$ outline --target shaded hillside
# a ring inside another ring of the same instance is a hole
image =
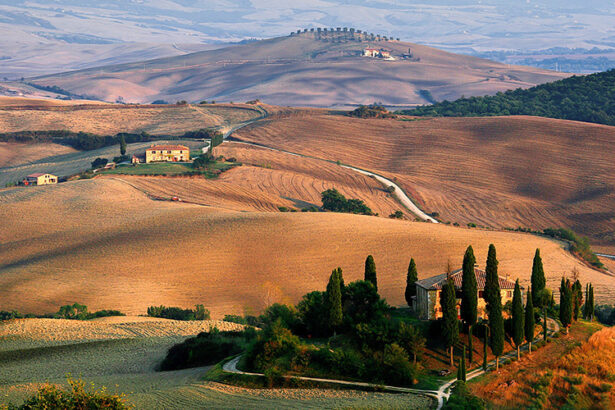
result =
[[[471,223],[502,228],[530,227],[540,229],[559,226],[568,227],[581,234],[590,236],[593,243],[615,248],[615,127],[534,117],[468,118],[439,118],[408,121],[375,119],[354,119],[345,116],[303,111],[295,114],[282,114],[238,131],[234,136],[241,139],[344,163],[375,171],[396,180],[425,212],[438,212],[440,220],[464,224]]]
[[[256,311],[274,302],[295,302],[308,291],[324,288],[332,269],[341,265],[347,282],[363,277],[365,256],[372,253],[377,264],[379,291],[394,305],[405,304],[403,292],[410,256],[416,259],[420,278],[442,273],[449,258],[455,266],[460,266],[465,248],[471,243],[481,264],[485,262],[488,245],[493,242],[497,246],[501,274],[509,273],[527,283],[535,249],[540,246],[549,287],[557,288],[562,272],[577,266],[582,282],[594,281],[598,303],[614,296],[615,279],[583,266],[555,242],[526,234],[484,231],[374,217],[329,213],[285,213],[235,212],[175,202],[153,201],[123,181],[106,179],[93,179],[65,183],[54,186],[0,190],[0,267],[0,298],[3,308],[39,313],[51,311],[64,304],[79,301],[93,310],[112,307],[128,314],[143,314],[150,305],[191,306],[201,302],[211,310],[213,317]]]
[[[453,54],[421,45],[362,36],[357,32],[330,32],[308,32],[175,57],[78,71],[37,78],[28,81],[40,86],[57,87],[71,94],[88,96],[107,101],[115,101],[120,97],[127,102],[149,102],[159,99],[197,101],[203,100],[244,101],[259,98],[268,103],[299,106],[340,106],[368,104],[378,101],[388,105],[405,106],[428,103],[432,97],[438,100],[459,98],[463,95],[484,95],[521,87],[525,88],[566,77],[568,75],[539,69],[501,64],[473,57]],[[395,61],[360,56],[367,47],[390,50]]]
[[[518,115],[534,115],[553,118],[574,120],[611,125],[615,125],[615,69],[604,72],[580,77],[576,76],[551,83],[543,84],[526,90],[522,89],[500,93],[494,96],[463,98],[452,102],[446,101],[440,102],[430,106],[420,107],[413,110],[404,111],[405,114],[419,116],[435,116],[460,117]]]

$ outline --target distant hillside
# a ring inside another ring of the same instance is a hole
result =
[[[584,76],[576,76],[551,83],[543,84],[526,90],[518,89],[493,96],[462,98],[453,102],[445,101],[432,105],[404,111],[405,114],[420,116],[436,116],[459,117],[525,115],[532,115],[553,118],[575,120],[610,125],[615,125],[615,69],[605,72]]]
[[[326,107],[349,107],[377,102],[402,108],[465,96],[493,94],[515,88],[526,88],[567,77],[568,74],[521,66],[511,66],[474,57],[454,54],[432,48],[356,31],[337,29],[301,32],[287,36],[235,45],[219,49],[137,63],[107,66],[25,80],[40,87],[54,87],[68,95],[80,95],[111,102],[117,101],[147,103],[160,99],[172,102],[179,100],[194,102],[205,100],[242,102],[258,98],[267,103],[279,105]],[[385,51],[376,58],[362,56],[367,47]],[[387,50],[393,58],[385,58]]]

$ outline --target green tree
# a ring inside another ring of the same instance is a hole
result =
[[[420,330],[412,325],[401,322],[400,324],[398,337],[400,342],[400,345],[406,350],[408,354],[413,356],[413,363],[416,365],[417,357],[425,346],[426,340],[422,335]]]
[[[408,269],[407,275],[405,295],[405,299],[408,305],[408,306],[412,307],[412,297],[416,297],[416,281],[418,281],[418,275],[416,266],[415,262],[413,258],[411,258]]]
[[[589,291],[589,311],[588,309],[589,315],[589,320],[592,321],[594,316],[595,310],[594,291],[593,284],[590,284]]]
[[[377,292],[378,289],[377,282],[377,276],[375,263],[372,255],[368,255],[365,262],[365,267],[364,280],[373,284]]]
[[[580,310],[583,303],[583,297],[582,286],[579,280],[577,279],[572,286],[573,308],[573,317],[576,322],[579,317]]]
[[[573,310],[572,289],[571,285],[569,280],[562,277],[560,288],[560,307],[559,318],[562,325],[566,330],[567,335],[569,331],[569,327],[572,321]]]
[[[126,150],[127,146],[126,141],[124,135],[120,135],[119,141],[120,147],[120,152],[121,156],[124,156],[126,154]]]
[[[532,342],[534,337],[535,327],[535,322],[533,301],[533,297],[532,292],[530,287],[527,294],[527,301],[525,309],[525,313],[524,328],[525,338],[529,345],[528,351],[531,355],[532,347]]]
[[[589,283],[586,284],[585,295],[585,302],[583,306],[583,318],[587,320],[589,317]]]
[[[520,346],[524,340],[524,311],[522,297],[519,282],[517,278],[513,295],[512,308],[512,337],[514,342],[517,349],[517,354],[519,360],[520,358]]]
[[[533,304],[538,307],[542,307],[541,300],[540,296],[542,291],[546,285],[546,281],[543,266],[542,260],[540,254],[540,249],[536,249],[536,250],[533,262],[531,278],[531,288],[532,288],[534,297]]]
[[[461,317],[468,327],[469,362],[473,362],[472,330],[477,321],[477,312],[478,300],[477,283],[474,268],[476,261],[472,246],[468,246],[464,256],[462,268],[462,289],[461,312]]]
[[[466,367],[465,363],[466,357],[466,348],[464,344],[463,349],[462,357],[459,360],[457,376],[457,380],[465,382],[466,380]]]
[[[502,310],[501,293],[499,285],[498,268],[498,263],[495,246],[492,243],[489,248],[486,267],[485,298],[490,330],[491,349],[496,358],[496,369],[499,369],[499,357],[503,353],[505,333],[504,328],[504,322],[502,314]]]
[[[459,338],[459,331],[458,316],[454,284],[453,284],[451,280],[447,280],[442,287],[440,302],[443,316],[442,331],[445,344],[450,353],[450,362],[451,368],[454,364],[453,355],[453,349]]]
[[[328,319],[330,328],[335,331],[342,323],[343,316],[342,311],[342,299],[340,283],[341,269],[339,268],[333,270],[328,283],[326,292],[328,308]]]
[[[484,331],[483,352],[483,370],[486,371],[487,369],[487,356],[488,350],[487,352],[487,347],[489,344],[489,333],[490,331],[487,322],[483,322],[484,327]]]

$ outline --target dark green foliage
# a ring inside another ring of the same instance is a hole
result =
[[[573,314],[573,306],[572,287],[569,280],[562,277],[560,288],[560,311],[559,318],[562,325],[568,333],[568,328],[572,322]]]
[[[328,313],[327,318],[329,327],[335,330],[341,325],[343,320],[342,305],[341,276],[341,269],[339,268],[332,271],[326,291],[327,309]]]
[[[345,287],[343,309],[344,319],[350,327],[360,323],[368,323],[381,318],[390,308],[386,302],[381,299],[373,285],[369,282],[363,281],[355,281]]]
[[[51,317],[57,318],[77,320],[88,320],[96,318],[114,316],[126,316],[119,311],[115,310],[102,310],[95,312],[88,312],[87,306],[77,303],[72,304],[74,305],[65,305],[60,307],[58,312]]]
[[[600,305],[595,307],[594,315],[599,322],[606,325],[610,326],[615,325],[615,305]],[[591,287],[590,290],[591,293]]]
[[[546,281],[543,266],[542,260],[540,254],[540,249],[536,249],[536,250],[533,262],[531,278],[531,287],[534,291],[534,297],[533,304],[538,307],[542,307],[541,298],[541,293],[546,285]]]
[[[322,192],[323,209],[334,212],[338,212],[358,214],[369,215],[373,215],[371,210],[362,200],[356,199],[348,199],[334,188]]]
[[[417,358],[425,346],[426,340],[419,329],[411,325],[402,322],[399,326],[399,333],[398,338],[400,346],[404,348],[408,354],[413,356],[413,362],[416,363]]]
[[[452,348],[459,339],[459,325],[454,284],[449,279],[442,287],[440,301],[443,318],[442,329],[442,335],[445,345],[450,351],[451,364],[452,366],[453,354]]]
[[[120,135],[119,138],[120,151],[120,155],[123,156],[126,154],[126,150],[127,146],[126,141],[124,135]]]
[[[118,410],[131,408],[126,403],[123,395],[113,395],[108,393],[104,388],[97,390],[93,386],[86,390],[86,383],[81,380],[75,380],[68,377],[67,381],[70,387],[70,390],[64,390],[55,385],[49,384],[45,384],[38,389],[37,393],[25,400],[21,406],[9,406],[10,409],[28,410],[37,409],[57,409],[72,410],[101,409]]]
[[[587,286],[586,297],[586,301],[584,305],[584,317],[588,320],[593,320],[593,318],[595,311],[595,305],[593,291],[593,286],[590,282]]]
[[[555,82],[544,84],[528,89],[517,89],[503,93],[499,92],[494,96],[462,98],[453,102],[444,101],[430,106],[419,107],[413,110],[404,111],[401,113],[417,116],[487,116],[510,115],[532,115],[597,123],[611,125],[615,124],[615,69],[605,72],[584,76],[575,76]]]
[[[211,139],[211,144],[210,149],[219,145],[223,142],[224,135],[219,131],[214,129],[201,129],[194,131],[189,131],[183,134],[179,139]]]
[[[504,322],[501,309],[501,303],[499,304],[495,303],[492,312],[489,319],[490,325],[491,334],[490,332],[490,344],[492,351],[494,355],[499,357],[503,352],[505,337]]]
[[[535,329],[535,314],[534,310],[532,290],[528,289],[527,297],[527,301],[525,309],[524,328],[525,339],[529,344],[533,341]]]
[[[489,329],[485,327],[483,345],[483,370],[486,371],[487,369],[487,356],[488,350],[487,352],[487,347],[489,344]]]
[[[462,284],[461,315],[462,320],[469,326],[473,326],[477,320],[477,307],[478,303],[477,288],[477,283],[474,268],[476,261],[472,246],[469,246],[465,253],[463,261]]]
[[[580,310],[583,303],[583,297],[582,286],[579,280],[576,280],[572,286],[572,295],[573,313],[573,317],[575,321],[579,319]]]
[[[246,363],[250,369],[262,371],[275,366],[277,361],[285,355],[295,355],[300,344],[299,338],[293,334],[289,329],[282,325],[281,320],[278,319],[270,325],[265,326],[262,332],[260,332],[255,343],[251,345],[246,354]]]
[[[108,162],[108,160],[104,158],[96,158],[93,162],[92,160],[91,167],[93,169],[97,169],[105,167]]]
[[[65,130],[52,130],[48,131],[22,131],[10,133],[0,133],[0,141],[29,143],[50,142],[67,145],[79,150],[92,150],[114,145],[118,144],[122,135],[127,143],[152,141],[150,135],[144,132],[139,134],[120,133],[115,136],[104,136],[83,132],[73,132]]]
[[[501,294],[499,285],[498,270],[498,263],[495,246],[491,244],[488,251],[488,255],[486,263],[486,280],[484,292],[484,296],[487,306],[487,311],[490,312],[490,305],[497,303],[501,304]]]
[[[147,312],[148,316],[155,317],[178,320],[184,320],[188,321],[193,320],[209,320],[210,316],[210,312],[201,305],[196,305],[195,309],[184,309],[177,307],[167,307],[160,305],[162,306],[152,306],[148,307]]]
[[[442,409],[449,410],[481,410],[486,408],[485,402],[481,399],[473,395],[464,381],[458,381],[453,388],[451,392],[451,395]]]
[[[396,116],[388,111],[385,107],[375,104],[367,106],[363,105],[348,113],[348,116],[362,118],[395,118]]]
[[[518,351],[520,346],[524,341],[524,311],[522,297],[519,282],[519,280],[517,279],[514,290],[512,304],[512,338]]]
[[[365,265],[364,280],[373,284],[377,292],[378,289],[377,282],[377,275],[375,263],[372,255],[368,255],[367,259],[366,257]]]
[[[164,371],[211,365],[216,363],[225,358],[241,352],[242,348],[240,342],[244,332],[223,332],[213,331],[211,332],[203,332],[195,337],[188,338],[182,343],[172,346],[160,366],[160,370]]]
[[[279,322],[280,325],[290,330],[294,330],[299,327],[300,321],[297,311],[295,307],[279,303],[275,303],[267,308],[258,318],[261,326],[266,327],[272,327],[274,322]]]
[[[407,352],[397,344],[393,343],[394,344],[387,345],[384,350],[383,361],[385,378],[386,382],[396,385],[412,385],[417,374],[416,367],[409,362]]]
[[[462,356],[459,360],[457,376],[457,380],[465,382],[466,380],[466,348],[464,345]]]
[[[587,237],[580,237],[571,230],[563,228],[556,229],[548,228],[543,231],[545,235],[565,240],[571,243],[570,250],[592,265],[598,268],[604,268],[604,266],[597,256],[592,250]]]
[[[389,218],[394,219],[403,219],[404,214],[403,213],[402,211],[398,210],[393,213],[389,215]]]
[[[323,323],[323,318],[328,317],[328,308],[327,293],[319,291],[313,291],[303,296],[302,300],[298,303],[297,308],[298,314],[301,319],[302,327],[302,332],[308,336],[313,336],[320,337],[329,335],[330,328]]]
[[[412,307],[412,297],[416,295],[416,281],[418,281],[418,274],[415,261],[412,257],[408,268],[405,295],[405,299],[408,305],[408,306]]]

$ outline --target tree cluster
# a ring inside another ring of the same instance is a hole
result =
[[[334,212],[350,213],[354,214],[373,215],[372,211],[362,200],[356,199],[348,199],[334,188],[322,192],[323,209]]]
[[[195,320],[210,320],[210,313],[208,309],[205,309],[203,305],[197,304],[194,309],[184,309],[177,307],[151,306],[147,308],[147,316],[156,317],[169,319],[190,321]]]

